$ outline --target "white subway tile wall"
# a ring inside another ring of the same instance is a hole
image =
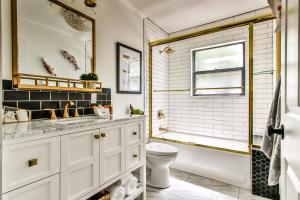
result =
[[[153,49],[153,90],[178,89],[190,89],[191,79],[190,59],[191,49],[211,45],[240,40],[245,40],[246,92],[246,96],[224,96],[192,97],[190,92],[153,92],[153,135],[160,134],[159,127],[168,128],[173,131],[224,138],[246,141],[248,140],[248,123],[249,119],[248,110],[248,70],[248,26],[233,29],[173,43],[168,45],[176,51],[169,55],[159,53],[165,46],[161,45]],[[255,24],[254,29],[254,73],[275,69],[274,55],[275,53],[274,46],[273,21],[268,21]],[[254,75],[254,135],[263,135],[272,99],[274,84],[274,74]],[[145,67],[147,76],[146,89],[146,113],[149,112],[149,103],[148,42],[154,40],[168,37],[166,33],[163,32],[148,20],[145,20]],[[235,17],[171,34],[169,37],[184,33],[199,30],[213,26],[242,19],[246,17],[258,15],[266,11],[259,10],[245,15]],[[157,117],[157,110],[163,110],[167,118],[159,120]]]
[[[171,43],[170,46],[176,50],[174,53],[169,55],[169,89],[186,89],[191,87],[191,49],[213,45],[229,42],[243,40],[245,41],[245,72],[246,92],[245,96],[241,96],[237,95],[233,96],[204,96],[192,97],[190,92],[169,92],[169,129],[174,131],[192,134],[239,140],[248,141],[248,81],[248,49],[249,45],[248,36],[248,27],[245,26],[198,37],[178,42]]]
[[[144,62],[146,78],[145,85],[145,112],[147,116],[146,124],[147,136],[149,131],[149,90],[149,42],[160,39],[167,38],[168,34],[163,31],[152,22],[146,18],[144,21]],[[159,86],[163,88],[168,88],[168,56],[165,54],[159,55],[159,49],[155,48],[153,51],[153,87],[157,87]],[[168,128],[168,94],[162,94],[159,96],[153,96],[153,112],[152,110],[153,118],[153,129],[157,134],[160,126]],[[158,121],[157,114],[157,110],[164,110],[166,118]]]
[[[269,112],[271,105],[273,96],[273,92],[275,88],[276,84],[276,44],[276,36],[273,31],[275,26],[274,25],[275,21],[268,21],[255,24],[254,29],[255,38],[254,43],[254,77],[253,75],[254,83],[254,105],[253,134],[255,137],[254,144],[260,145],[261,139],[265,131],[267,121]],[[265,74],[261,74],[261,72],[266,72]]]

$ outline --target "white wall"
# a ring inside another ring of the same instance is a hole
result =
[[[126,113],[130,104],[138,108],[144,108],[144,94],[137,94],[133,95],[125,94],[116,94],[116,52],[115,43],[118,41],[138,49],[143,50],[143,17],[125,0],[103,0],[98,2],[99,4],[96,10],[97,15],[89,14],[96,19],[96,43],[97,51],[96,55],[97,63],[97,72],[104,87],[112,89],[112,105],[113,103],[115,113]],[[3,52],[2,54],[3,58],[2,65],[3,63],[3,73],[2,75],[3,79],[11,79],[12,74],[11,69],[11,24],[10,1],[2,1],[3,5],[2,4],[1,14],[3,18],[2,31],[3,35],[2,38],[3,42],[2,46]],[[68,5],[77,7],[77,5],[70,3]],[[67,0],[61,0],[64,2],[71,2]],[[78,3],[82,1],[74,1]],[[84,10],[82,11],[86,12],[88,11]]]

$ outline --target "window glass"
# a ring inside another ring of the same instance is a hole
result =
[[[243,67],[244,63],[244,47],[243,43],[239,43],[237,44],[229,45],[216,47],[205,49],[200,49],[196,51],[195,52],[195,71],[202,71],[211,70],[222,69],[239,67]]]
[[[195,93],[196,95],[207,94],[239,94],[241,93],[243,88],[241,86],[242,80],[241,71],[231,71],[229,72],[218,73],[196,74],[195,77]],[[225,88],[223,89],[215,89],[217,88]]]
[[[193,96],[202,95],[239,94],[240,95],[244,95],[245,91],[245,77],[244,54],[244,42],[235,42],[237,43],[226,44],[222,44],[217,46],[198,49],[192,50],[192,92]]]

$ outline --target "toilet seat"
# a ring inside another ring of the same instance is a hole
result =
[[[152,142],[148,144],[146,144],[146,154],[150,155],[163,156],[172,156],[172,155],[176,156],[178,153],[178,149],[175,147],[167,144]]]

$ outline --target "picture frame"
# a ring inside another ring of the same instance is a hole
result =
[[[126,45],[119,42],[116,43],[117,56],[116,54],[117,61],[116,59],[117,65],[117,93],[132,94],[141,94],[142,92],[142,51],[139,50]]]

